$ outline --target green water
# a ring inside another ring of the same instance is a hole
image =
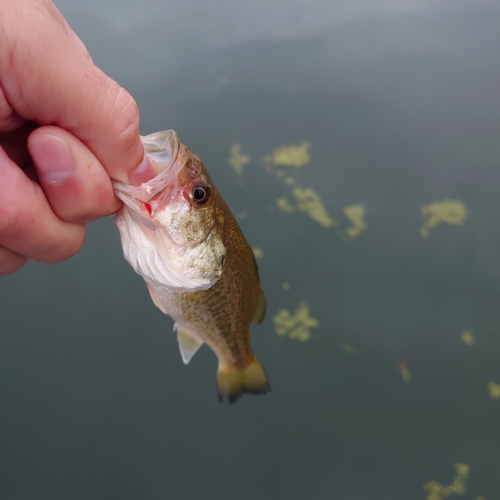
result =
[[[457,462],[470,466],[464,500],[499,499],[500,401],[489,396],[488,382],[500,382],[500,196],[500,10],[491,3],[385,3],[375,8],[361,0],[305,3],[275,0],[249,5],[221,0],[214,2],[81,2],[63,0],[57,3],[101,67],[132,92],[141,109],[144,134],[173,127],[187,146],[200,155],[234,213],[248,215],[239,221],[250,243],[264,252],[258,264],[269,307],[265,323],[253,327],[252,343],[270,378],[272,390],[266,397],[243,397],[235,406],[218,405],[215,390],[216,358],[204,346],[187,367],[182,364],[171,320],[153,306],[144,284],[123,259],[116,229],[111,218],[89,225],[86,246],[77,256],[57,266],[31,263],[14,275],[0,278],[0,499],[5,500],[321,499],[350,500],[426,500],[425,484],[434,480],[446,486],[454,481]],[[311,161],[296,173],[295,183],[315,191],[338,226],[325,228],[300,211],[285,213],[277,209],[276,200],[284,196],[293,204],[292,186],[264,168],[264,158],[279,146],[309,141]],[[293,312],[304,300],[319,325],[306,343],[276,335],[272,318],[281,308]],[[469,212],[462,225],[439,224],[423,239],[421,207],[445,199],[459,200]],[[348,238],[343,206],[363,205],[367,229],[355,238]],[[251,159],[240,177],[227,164],[234,143]],[[464,331],[471,331],[475,345],[467,345],[460,337]],[[405,382],[398,365],[408,366],[411,379]]]

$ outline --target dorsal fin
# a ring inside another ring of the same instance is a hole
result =
[[[253,316],[252,321],[256,323],[261,323],[263,320],[265,316],[266,310],[266,300],[263,292],[259,287],[259,297],[256,309]]]
[[[181,328],[176,324],[174,325],[174,329],[177,330],[177,335],[179,346],[180,352],[184,363],[187,365],[191,359],[203,343],[200,339],[192,334]]]

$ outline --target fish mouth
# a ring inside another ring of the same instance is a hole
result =
[[[175,130],[167,130],[140,137],[144,147],[145,153],[152,165],[154,170],[157,174],[154,178],[138,186],[133,186],[117,181],[113,181],[114,193],[125,203],[130,206],[131,198],[143,203],[147,203],[173,183],[185,162],[178,162],[181,143]]]

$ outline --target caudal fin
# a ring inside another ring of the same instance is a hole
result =
[[[243,393],[254,394],[266,394],[270,389],[269,383],[266,375],[258,359],[255,357],[253,362],[244,368],[233,367],[219,368],[217,375],[217,386],[220,403],[226,398],[230,404],[234,404]]]

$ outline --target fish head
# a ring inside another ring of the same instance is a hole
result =
[[[176,291],[195,291],[209,288],[221,277],[226,251],[223,241],[223,221],[217,201],[222,199],[200,159],[182,144],[173,129],[142,137],[145,151],[158,175],[140,186],[132,186],[113,181],[115,193],[125,204],[117,213],[115,221],[119,230],[125,257],[135,270],[153,287],[163,286]]]

